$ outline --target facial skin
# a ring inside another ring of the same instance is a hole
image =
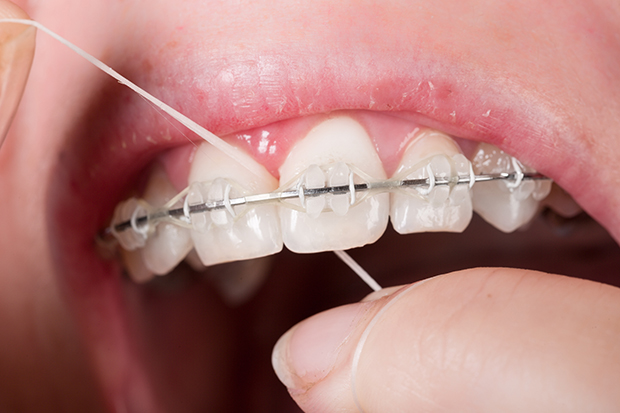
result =
[[[433,128],[461,138],[492,143],[555,180],[605,231],[590,222],[572,238],[544,242],[536,232],[503,236],[486,227],[459,237],[436,234],[403,237],[387,234],[380,244],[364,249],[362,265],[385,285],[408,284],[429,276],[476,266],[508,266],[574,275],[607,284],[524,270],[474,269],[442,276],[408,290],[390,289],[384,297],[328,311],[301,324],[281,342],[278,373],[303,411],[356,411],[353,393],[366,412],[395,411],[398,406],[418,406],[420,410],[527,410],[546,405],[547,410],[612,411],[620,407],[614,384],[619,381],[620,295],[618,284],[620,225],[620,138],[620,5],[613,0],[575,2],[503,1],[264,2],[80,1],[16,2],[29,15],[72,41],[219,136],[305,116],[347,109],[397,112]],[[39,35],[28,85],[0,155],[0,327],[0,410],[127,411],[294,411],[298,409],[272,372],[268,359],[277,338],[298,321],[328,308],[360,300],[365,293],[331,255],[298,257],[286,252],[275,258],[272,275],[257,297],[241,308],[229,309],[205,281],[185,273],[141,287],[125,279],[116,260],[102,258],[93,240],[108,221],[116,204],[139,184],[151,162],[188,140],[161,114],[45,36]],[[335,325],[349,325],[348,335],[334,338],[327,362],[316,355],[319,333]],[[412,261],[395,252],[406,245],[409,251],[423,251]],[[350,364],[357,349],[362,349],[355,373]],[[9,6],[1,11],[10,17],[20,13]],[[354,373],[357,391],[349,388]],[[490,107],[494,116],[482,117]]]

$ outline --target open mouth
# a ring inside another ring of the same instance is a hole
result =
[[[424,56],[415,59],[387,57],[370,72],[346,70],[361,64],[336,54],[327,66],[325,57],[293,66],[291,56],[265,52],[251,61],[228,62],[210,71],[218,74],[189,89],[163,90],[168,102],[242,151],[251,169],[192,137],[189,144],[186,132],[127,91],[104,81],[97,98],[68,136],[71,143],[59,164],[48,197],[50,234],[65,234],[53,242],[58,276],[65,287],[88,344],[107,404],[140,411],[193,410],[209,405],[216,411],[271,411],[295,409],[270,367],[269,354],[277,338],[296,321],[327,308],[362,298],[368,291],[333,255],[319,252],[368,246],[350,252],[383,286],[412,282],[440,273],[477,266],[514,266],[590,278],[618,265],[617,245],[580,207],[605,222],[605,198],[586,184],[592,178],[587,149],[575,138],[563,137],[575,145],[559,147],[554,143],[567,128],[546,103],[483,76],[478,70]],[[106,225],[130,221],[140,203],[125,200],[142,198],[152,207],[163,207],[188,185],[187,197],[194,203],[300,187],[309,189],[399,179],[468,176],[470,167],[477,174],[522,171],[543,173],[558,183],[547,198],[551,183],[510,180],[469,185],[440,185],[371,193],[353,200],[352,192],[292,201],[292,205],[267,203],[251,208],[231,207],[194,215],[183,224],[162,221],[137,234],[138,227],[120,233],[121,245],[114,254],[103,254],[95,240]],[[166,67],[154,73],[135,75],[149,86],[177,67]],[[184,71],[190,78],[199,65]],[[476,210],[490,225],[472,214]]]

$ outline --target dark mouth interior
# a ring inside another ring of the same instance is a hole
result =
[[[476,215],[463,234],[431,233],[400,235],[390,228],[377,243],[348,252],[384,287],[410,283],[436,275],[472,267],[495,266],[533,269],[599,281],[617,285],[619,280],[610,278],[620,265],[619,247],[601,226],[584,213],[570,219],[561,218],[549,210],[543,210],[527,228],[510,234],[501,233]],[[269,275],[265,283],[249,301],[230,310],[220,327],[233,336],[236,368],[229,379],[244,397],[234,400],[232,411],[298,411],[271,369],[270,356],[274,344],[283,333],[297,322],[326,309],[360,300],[372,291],[332,253],[306,254],[295,254],[285,250],[273,258]],[[170,308],[176,300],[189,294],[200,296],[202,300],[221,301],[208,281],[209,271],[221,271],[221,267],[208,269],[203,273],[194,272],[187,264],[182,264],[168,276],[158,277],[144,285],[137,286],[128,279],[124,280],[130,290],[141,289],[140,297],[149,296],[149,307],[156,301],[168,302]],[[158,333],[146,331],[151,338]],[[211,337],[211,341],[219,341],[219,337]],[[192,320],[194,327],[202,325]],[[198,311],[211,311],[204,307]]]

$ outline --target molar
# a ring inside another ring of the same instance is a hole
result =
[[[283,248],[276,205],[264,204],[247,207],[235,207],[190,215],[193,228],[190,232],[195,249],[203,264],[207,266],[227,262],[260,257],[277,253]],[[259,164],[256,169],[262,169],[263,173],[259,177],[246,168],[208,143],[203,143],[198,148],[189,175],[189,182],[193,182],[187,196],[187,201],[189,205],[214,200],[222,200],[227,196],[231,198],[252,194],[271,192],[277,188],[277,181]],[[253,159],[246,155],[248,163],[256,163]]]
[[[548,195],[551,188],[551,181],[515,181],[501,180],[473,186],[473,201],[474,209],[481,217],[494,226],[504,232],[511,232],[524,225],[530,221],[538,211],[539,201],[543,199]],[[524,166],[517,160],[494,146],[486,143],[480,143],[471,162],[475,173],[484,173],[521,172],[536,172],[531,168]]]
[[[307,253],[352,248],[375,242],[383,233],[387,225],[389,209],[389,195],[385,193],[368,196],[352,205],[350,194],[328,195],[291,201],[297,207],[279,206],[283,240],[288,249],[300,253]],[[298,142],[293,148],[279,170],[281,189],[287,190],[295,188],[299,190],[342,184],[348,185],[353,178],[357,184],[362,182],[358,174],[353,174],[347,164],[356,166],[362,173],[375,180],[381,180],[386,178],[381,161],[366,131],[359,123],[348,117],[337,117],[325,121],[311,130],[306,137]]]
[[[461,232],[468,226],[472,216],[472,204],[469,186],[461,184],[452,186],[444,185],[435,187],[431,189],[417,187],[409,189],[402,189],[391,194],[391,206],[390,217],[394,229],[401,234],[438,231]],[[451,138],[438,132],[428,131],[422,134],[407,147],[395,175],[399,179],[413,179],[428,178],[431,172],[437,178],[450,179],[460,175],[470,175],[470,163],[461,153],[459,147]]]

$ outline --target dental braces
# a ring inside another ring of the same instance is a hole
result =
[[[215,214],[219,210],[226,210],[234,219],[237,215],[233,207],[238,206],[277,202],[284,204],[291,199],[298,199],[301,207],[305,208],[306,200],[325,195],[348,195],[352,207],[365,195],[373,191],[390,191],[414,189],[420,197],[429,195],[436,186],[450,185],[450,191],[455,185],[468,184],[470,189],[477,182],[485,182],[497,180],[510,180],[505,186],[511,191],[519,187],[524,180],[550,180],[539,173],[524,172],[520,163],[513,157],[514,172],[475,175],[469,163],[469,174],[460,175],[456,174],[449,178],[434,175],[429,163],[426,170],[428,177],[412,179],[390,180],[368,183],[356,183],[352,171],[348,177],[348,185],[329,185],[316,188],[303,184],[301,178],[294,190],[276,191],[271,193],[234,197],[230,198],[232,185],[225,185],[223,195],[219,200],[194,203],[188,203],[188,196],[191,186],[187,188],[162,207],[153,209],[143,200],[135,200],[135,206],[129,218],[113,224],[102,232],[96,241],[103,241],[103,246],[114,246],[106,242],[112,237],[128,250],[144,246],[146,240],[159,221],[169,221],[182,226],[192,227],[192,215],[210,212]],[[73,51],[90,63],[139,95],[163,112],[168,114],[197,135],[235,160],[241,160],[236,149],[197,123],[147,92],[93,56],[68,41],[36,21],[24,19],[0,19],[0,23],[12,23],[30,26],[41,30]],[[344,262],[365,282],[375,291],[382,289],[378,283],[344,251],[333,251]],[[260,175],[262,168],[256,163],[242,164],[248,170]],[[182,207],[174,207],[182,200]],[[0,148],[4,138],[0,136]],[[126,233],[134,236],[125,237]],[[324,209],[321,205],[319,213]]]
[[[508,189],[512,191],[518,187],[525,181],[551,180],[538,172],[524,172],[521,163],[514,158],[512,164],[515,170],[510,172],[475,174],[470,162],[468,173],[436,174],[432,168],[432,161],[416,171],[426,177],[412,178],[411,172],[403,178],[373,181],[362,172],[352,166],[341,162],[321,167],[314,164],[283,187],[287,189],[267,193],[253,194],[242,194],[243,190],[235,182],[221,178],[208,182],[194,183],[182,191],[165,205],[158,208],[151,207],[146,201],[132,198],[125,203],[124,212],[120,212],[118,207],[111,225],[103,233],[104,239],[112,236],[118,240],[125,249],[132,250],[142,246],[158,222],[170,222],[183,227],[194,228],[192,217],[198,214],[222,212],[234,220],[243,214],[236,208],[271,203],[278,203],[287,207],[310,213],[307,203],[311,199],[323,196],[349,196],[348,205],[342,215],[351,207],[362,201],[368,194],[381,192],[406,191],[414,195],[424,197],[429,195],[434,188],[445,186],[452,188],[458,185],[468,185],[470,190],[477,183],[504,180]],[[310,183],[307,177],[331,171],[340,171],[340,185],[326,185],[319,182]],[[326,209],[322,204],[315,216]],[[214,188],[215,196],[207,189]],[[200,187],[207,188],[201,192]],[[343,175],[342,170],[348,171]]]

